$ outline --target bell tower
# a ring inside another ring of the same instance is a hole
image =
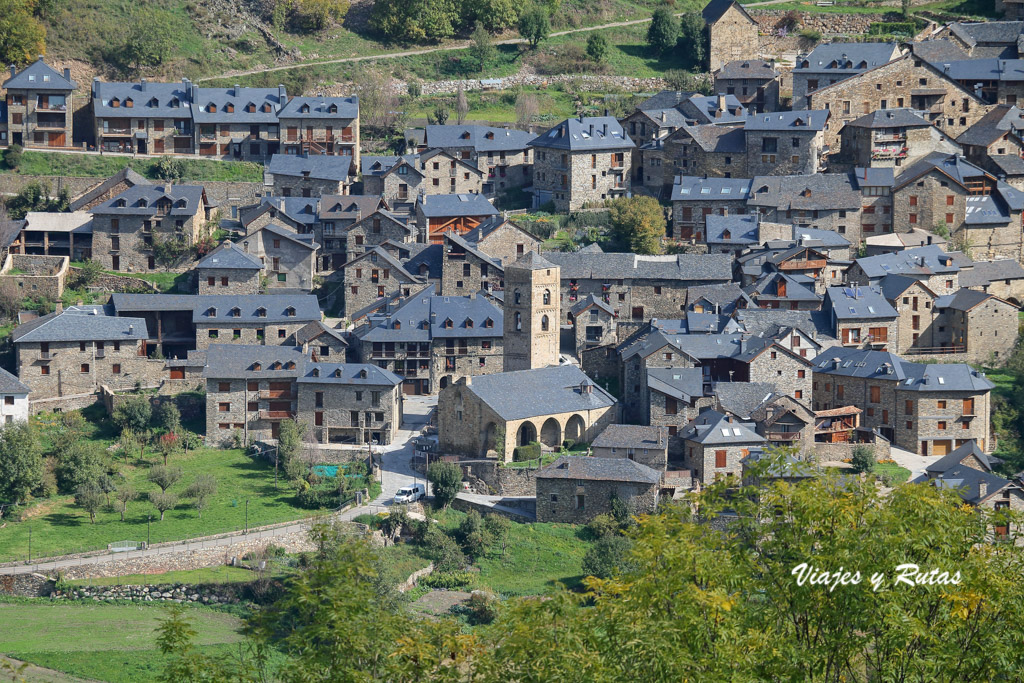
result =
[[[560,327],[560,268],[533,252],[529,252],[516,262],[505,267],[504,275],[505,294],[504,305],[504,371],[524,370],[559,365]]]

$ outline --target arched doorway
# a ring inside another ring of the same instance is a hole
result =
[[[565,439],[577,442],[584,440],[586,428],[583,419],[578,415],[572,415],[569,419],[566,425],[565,434]]]
[[[520,425],[517,433],[517,437],[516,441],[517,445],[522,446],[527,445],[537,440],[537,434],[535,426],[529,422],[525,422]]]
[[[450,376],[444,376],[440,378],[439,387],[441,389],[447,388],[450,382]]]
[[[561,442],[561,429],[559,423],[553,418],[548,418],[542,426],[540,438],[542,444],[552,449],[557,449]]]
[[[494,422],[489,422],[484,429],[483,443],[485,452],[493,450],[496,450],[497,427]]]

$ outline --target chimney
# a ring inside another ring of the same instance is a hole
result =
[[[224,248],[227,249],[231,249],[232,247],[232,242],[229,240],[225,240],[224,244]]]
[[[978,496],[979,500],[985,498],[987,494],[987,482],[979,482],[978,489]]]
[[[472,377],[468,375],[465,378],[465,384],[468,386],[470,386],[472,382]]]
[[[17,74],[17,70],[15,65],[11,64],[9,67],[11,77],[13,77]]]
[[[55,309],[56,313],[60,314],[63,310],[63,302],[61,301],[57,301],[55,305]]]
[[[432,311],[430,314],[430,320],[431,324],[436,324],[437,313]]]
[[[232,92],[232,96],[235,97],[239,97],[240,95],[240,85],[236,83],[236,84],[233,85]]]
[[[717,97],[717,109],[720,111],[726,111],[726,98],[724,94],[719,94]]]
[[[945,74],[948,74],[951,66],[949,63],[944,63],[943,66],[943,70]]]
[[[278,89],[279,104],[283,105],[287,98],[286,89],[283,84],[279,84]]]
[[[70,68],[66,67],[63,70],[64,77],[65,79],[70,81],[71,79],[71,75]]]
[[[733,422],[733,418],[732,415],[728,415],[727,418],[727,422],[731,424]]]
[[[604,123],[602,127],[602,133],[605,137],[606,136],[608,135],[608,124]]]
[[[147,78],[141,78],[140,81],[140,90],[143,92],[147,91],[146,90],[147,82]]]
[[[665,113],[663,110],[661,113],[661,122],[664,123],[665,123]]]
[[[42,62],[44,61],[44,57],[43,55],[39,55],[37,60],[38,62]]]

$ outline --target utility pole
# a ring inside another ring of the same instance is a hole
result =
[[[31,546],[32,530],[30,525],[28,528],[28,559],[31,563]]]
[[[245,534],[249,533],[248,532],[248,507],[249,501],[250,500],[246,499],[245,504]]]
[[[151,522],[152,516],[148,514],[147,529],[147,550],[150,546],[151,534]]]

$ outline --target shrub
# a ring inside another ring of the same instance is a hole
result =
[[[605,70],[601,66],[593,62],[586,51],[578,44],[562,44],[544,50],[533,57],[530,62],[537,73],[550,75],[580,73],[594,73]]]
[[[482,591],[474,591],[471,596],[465,609],[467,613],[468,619],[471,625],[476,625],[489,624],[495,620],[499,613],[501,605],[500,599],[496,596],[490,593]]]
[[[430,465],[426,476],[432,485],[435,502],[440,507],[447,508],[455,498],[461,488],[462,480],[462,470],[457,464],[448,462],[435,462]]]
[[[467,587],[473,582],[474,576],[472,573],[465,571],[449,571],[439,572],[435,571],[419,580],[419,585],[430,588],[450,590]]]
[[[624,536],[618,535],[611,535],[599,539],[585,554],[582,565],[583,572],[592,576],[605,579],[621,574],[629,568],[628,555],[632,547],[632,542]]]
[[[594,540],[598,540],[607,536],[612,536],[618,534],[620,528],[620,524],[615,518],[608,514],[600,514],[596,516],[586,525],[586,529]]]
[[[798,31],[798,35],[802,37],[812,41],[816,43],[822,41],[822,33],[816,30],[805,28]]]
[[[74,276],[72,284],[72,289],[81,289],[91,285],[103,274],[103,270],[102,266],[99,262],[88,259],[78,269]]]
[[[872,471],[876,463],[872,450],[866,446],[862,445],[858,445],[853,448],[852,455],[851,464],[855,472],[859,473]]]
[[[540,458],[542,453],[541,448],[541,444],[535,441],[523,446],[516,447],[513,452],[513,462],[520,462],[538,459]]]
[[[129,398],[115,409],[112,418],[115,424],[121,429],[129,428],[138,431],[145,430],[149,425],[152,415],[152,408],[149,399],[143,396],[134,396]]]
[[[2,157],[5,164],[10,169],[15,170],[19,168],[22,162],[24,151],[22,146],[17,144],[13,144],[3,151]]]

